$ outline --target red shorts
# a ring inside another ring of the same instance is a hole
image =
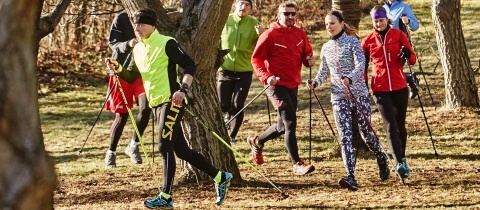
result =
[[[122,96],[118,86],[116,84],[116,80],[114,76],[110,76],[109,81],[109,91],[113,91],[110,94],[106,104],[106,109],[111,111],[115,113],[127,113],[128,111],[125,105],[124,100]],[[140,95],[145,94],[145,92],[142,79],[140,77],[130,84],[120,78],[119,79],[121,86],[126,98],[129,108],[133,108],[134,96],[137,100]],[[108,91],[107,94],[108,96]]]

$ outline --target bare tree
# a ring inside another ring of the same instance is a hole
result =
[[[217,98],[215,85],[216,71],[220,65],[223,55],[218,49],[221,32],[226,21],[228,14],[233,3],[233,0],[188,0],[182,1],[182,5],[183,13],[180,19],[171,18],[159,0],[122,0],[122,3],[130,15],[135,11],[142,8],[151,8],[155,10],[158,16],[157,27],[160,33],[173,36],[194,60],[197,64],[197,69],[189,98],[189,104],[188,109],[192,110],[199,118],[203,122],[210,128],[221,136],[229,143],[229,140]],[[235,159],[233,152],[226,147],[190,115],[185,114],[185,123],[182,125],[185,130],[185,135],[193,149],[200,152],[212,162],[215,166],[233,173],[234,177],[240,178],[240,174]],[[186,179],[195,177],[199,180],[210,180],[210,177],[194,168],[184,165],[183,170]]]
[[[0,59],[0,99],[3,103],[0,107],[0,145],[2,151],[0,157],[0,205],[0,209],[53,209],[53,193],[56,182],[56,177],[53,165],[45,150],[40,125],[37,97],[36,56],[34,52],[36,27],[35,22],[39,19],[40,1],[24,0],[15,1],[0,1],[0,12],[1,16],[0,23],[2,30],[0,34],[0,51],[2,55]]]
[[[478,89],[477,88],[473,70],[471,65],[466,46],[461,25],[460,10],[460,0],[433,0],[432,7],[432,17],[435,30],[436,38],[440,56],[444,73],[446,106],[449,108],[462,107],[479,107]]]
[[[39,0],[37,4],[39,9],[35,11],[38,13],[36,14],[38,18],[35,20],[37,25],[36,36],[35,34],[34,40],[35,44],[33,53],[37,56],[39,48],[39,43],[42,38],[53,32],[56,26],[57,26],[71,1],[72,0],[58,0],[57,4],[54,10],[49,14],[40,18],[41,14],[41,8],[43,7],[44,1],[45,0]]]

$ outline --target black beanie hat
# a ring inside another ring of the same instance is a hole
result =
[[[236,0],[236,2],[243,1],[248,1],[253,8],[252,0]]]

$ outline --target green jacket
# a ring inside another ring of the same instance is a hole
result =
[[[226,23],[223,29],[221,37],[221,49],[230,49],[229,54],[225,56],[223,66],[222,64],[221,69],[226,70],[240,72],[249,72],[253,71],[253,67],[251,63],[251,57],[253,53],[258,35],[255,30],[255,26],[260,24],[258,20],[250,16],[246,16],[242,18],[235,14],[236,13],[231,13],[228,18]]]

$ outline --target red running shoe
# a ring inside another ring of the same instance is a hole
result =
[[[316,168],[312,165],[308,165],[303,162],[303,160],[300,160],[300,161],[295,164],[294,163],[293,170],[295,175],[304,175],[313,172],[315,169]]]
[[[253,160],[259,165],[263,164],[264,162],[262,152],[263,145],[259,145],[256,143],[258,136],[250,136],[248,137],[247,138],[247,142],[251,148]]]

